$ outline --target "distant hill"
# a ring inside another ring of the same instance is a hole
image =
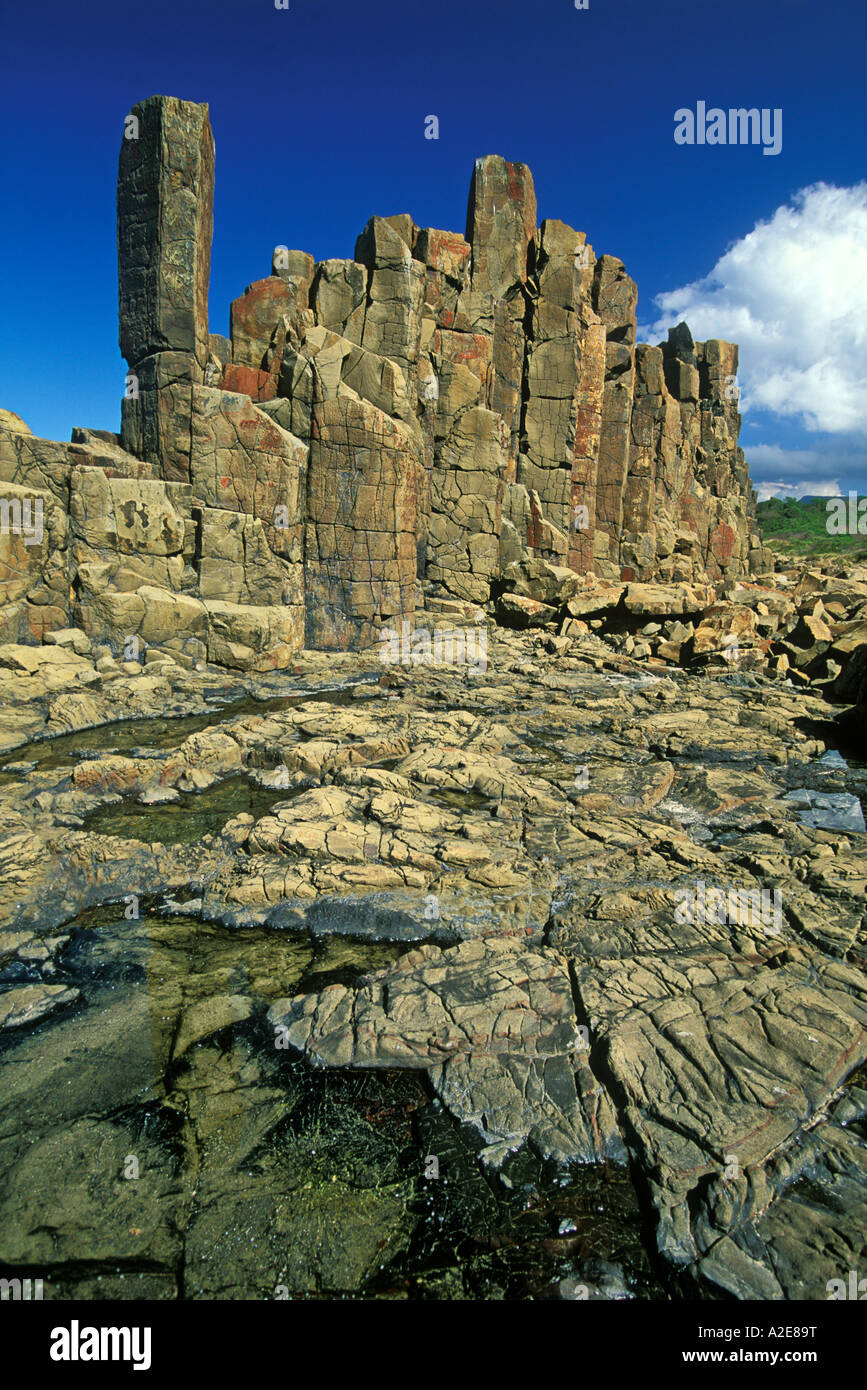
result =
[[[796,555],[815,555],[828,554],[845,555],[853,559],[867,559],[867,536],[856,534],[830,535],[827,529],[829,514],[827,497],[806,497],[801,499],[785,498],[773,498],[758,504],[756,511],[758,524],[765,544],[776,551]]]

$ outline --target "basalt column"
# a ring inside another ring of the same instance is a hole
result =
[[[514,478],[519,429],[528,249],[535,231],[536,201],[529,169],[496,156],[476,160],[469,197],[466,239],[429,229],[424,245],[428,266],[426,307],[431,329],[430,357],[437,385],[427,577],[462,599],[485,602],[499,566],[504,484]]]
[[[607,578],[620,578],[620,544],[623,527],[623,512],[630,451],[630,426],[635,378],[635,352],[637,288],[618,258],[605,254],[596,262],[593,285],[594,305],[606,329],[606,348],[605,379],[597,474],[595,519],[598,535],[596,549],[596,572]]]
[[[684,451],[691,461],[691,477],[685,480],[677,499],[678,513],[699,537],[702,561],[712,581],[749,569],[750,534],[753,522],[748,471],[737,441],[741,425],[735,381],[738,370],[738,345],[712,338],[704,343],[690,341],[685,323],[672,330],[662,351],[666,354],[666,371],[681,394],[681,415],[684,426]],[[682,362],[691,349],[695,367],[689,376],[691,399],[687,403]]]
[[[518,460],[518,479],[530,493],[532,522],[528,543],[536,552],[550,550],[553,543],[562,550],[557,560],[583,573],[592,570],[595,520],[596,477],[605,365],[605,330],[591,303],[593,257],[582,234],[556,219],[544,221],[537,237],[530,340],[526,355],[522,439],[523,451]]]
[[[208,293],[213,216],[214,144],[206,106],[157,95],[136,105],[127,119],[120,153],[117,195],[120,349],[131,369],[121,422],[124,448],[157,466],[163,478],[188,481],[191,443],[191,387],[203,382],[208,355]]]
[[[333,398],[315,404],[307,485],[306,569],[306,646],[327,650],[361,649],[377,644],[384,628],[400,629],[404,621],[412,623],[416,593],[416,533],[419,487],[424,465],[416,431],[346,389]]]
[[[466,238],[472,247],[471,290],[461,297],[455,328],[492,337],[492,370],[489,406],[503,417],[507,434],[507,477],[514,481],[519,443],[522,373],[525,350],[524,326],[526,317],[528,263],[537,229],[537,203],[532,175],[528,166],[491,155],[475,161],[468,204]]]

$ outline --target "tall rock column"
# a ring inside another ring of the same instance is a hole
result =
[[[635,357],[634,394],[631,417],[628,467],[623,494],[620,545],[621,578],[632,581],[654,578],[657,559],[657,530],[660,518],[657,495],[657,479],[663,492],[671,493],[673,478],[688,473],[688,464],[681,452],[682,435],[680,406],[666,388],[662,348],[641,343],[637,345]],[[666,555],[672,551],[673,532],[669,542],[662,547]]]
[[[546,220],[540,229],[536,259],[537,296],[533,303],[531,336],[526,355],[522,441],[525,452],[518,459],[518,481],[537,494],[543,517],[564,537],[562,562],[583,573],[593,569],[597,465],[605,372],[605,328],[591,304],[592,267],[583,234],[557,220]],[[535,525],[528,544],[539,547]]]
[[[713,498],[705,561],[708,574],[715,580],[749,569],[750,551],[754,543],[751,487],[743,452],[738,446],[741,418],[737,403],[736,377],[738,366],[738,346],[720,339],[695,344],[699,382],[699,400],[698,439],[695,451],[695,472],[697,481],[707,487]]]
[[[419,352],[422,314],[425,292],[425,267],[414,258],[404,239],[387,220],[375,216],[368,223],[356,243],[355,260],[366,267],[368,273],[366,310],[360,342],[365,349],[397,361],[406,373],[409,383],[414,381],[415,366]]]
[[[740,422],[736,401],[737,346],[720,341],[695,342],[686,323],[669,330],[668,341],[656,348],[641,343],[636,348],[629,466],[624,493],[620,553],[622,578],[716,581],[749,570],[750,551],[755,548],[747,468],[737,442]]]
[[[120,349],[130,368],[130,384],[123,407],[122,436],[125,449],[155,464],[165,479],[188,480],[191,443],[191,394],[193,385],[202,383],[209,350],[208,293],[213,218],[214,144],[206,106],[157,95],[137,104],[128,117],[120,154],[117,194]]]
[[[431,515],[426,576],[460,598],[484,603],[499,565],[504,483],[514,476],[519,431],[528,248],[535,232],[536,202],[530,170],[494,155],[476,161],[470,188],[466,239],[428,229],[419,245],[428,266],[425,319],[430,326],[429,350],[437,394],[431,486]]]
[[[503,157],[490,155],[475,161],[468,203],[467,240],[472,245],[472,289],[478,293],[489,293],[496,299],[503,298],[526,281],[528,252],[536,231],[537,206],[531,171],[525,164],[507,162]]]
[[[524,322],[526,317],[528,261],[536,234],[537,202],[530,168],[493,155],[475,161],[468,203],[466,238],[472,247],[470,291],[461,296],[454,326],[461,331],[492,336],[492,370],[489,406],[504,418],[507,435],[507,478],[514,481],[519,442],[522,378],[525,344]]]
[[[424,468],[417,430],[380,410],[345,387],[333,398],[315,403],[307,481],[306,574],[306,646],[327,650],[365,649],[381,640],[384,627],[400,631],[404,622],[411,624],[415,607],[417,557],[416,546],[419,483]]]
[[[596,548],[596,571],[604,577],[617,579],[620,575],[620,540],[623,527],[623,509],[629,461],[631,412],[635,380],[635,354],[637,287],[626,273],[622,261],[606,253],[596,262],[593,286],[594,306],[606,329],[606,364],[597,474],[595,519],[599,538]]]

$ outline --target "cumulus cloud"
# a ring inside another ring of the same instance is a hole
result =
[[[837,496],[847,494],[851,488],[864,492],[865,466],[864,452],[850,441],[845,441],[842,447],[831,442],[818,449],[799,449],[773,444],[744,445],[751,476],[759,501],[766,500],[770,497]]]
[[[775,498],[791,498],[841,496],[843,492],[838,482],[831,482],[821,479],[812,479],[793,484],[789,484],[782,481],[772,482],[756,482],[756,494],[759,502]]]
[[[757,408],[795,419],[806,429],[867,436],[867,181],[847,188],[821,183],[806,188],[727,250],[705,278],[656,297],[661,316],[652,324],[639,329],[641,338],[653,342],[666,338],[668,328],[685,318],[696,338],[720,337],[740,344],[741,411]]]

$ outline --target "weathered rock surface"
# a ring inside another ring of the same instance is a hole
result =
[[[229,338],[210,332],[207,310],[214,185],[214,148],[207,106],[155,96],[134,107],[124,123],[117,191],[120,345],[129,367],[120,436],[79,429],[68,446],[34,438],[11,411],[0,416],[0,481],[12,485],[4,506],[55,498],[38,547],[4,526],[0,573],[9,597],[6,639],[30,642],[75,623],[117,653],[144,630],[113,597],[151,586],[178,597],[175,648],[191,658],[261,669],[263,659],[279,667],[304,643],[324,650],[376,645],[383,630],[412,624],[420,594],[485,604],[499,593],[510,565],[537,560],[608,581],[708,584],[766,571],[771,565],[756,536],[747,468],[737,442],[736,346],[719,342],[695,343],[683,324],[659,348],[635,343],[636,288],[615,256],[596,257],[584,234],[550,218],[539,227],[530,169],[493,155],[475,161],[465,235],[417,226],[408,214],[372,217],[357,240],[353,259],[317,262],[306,252],[276,246],[268,274],[232,302]],[[294,610],[290,625],[274,615],[259,630],[278,634],[268,651],[230,631],[215,641],[183,609],[186,598]],[[800,668],[828,648],[802,642]],[[106,489],[87,469],[125,483]],[[73,545],[66,545],[64,515],[73,522]]]
[[[276,247],[271,272],[233,301],[230,338],[210,333],[206,315],[214,154],[206,108],[158,97],[133,108],[139,135],[123,144],[118,191],[121,341],[130,369],[120,435],[77,428],[69,445],[36,438],[12,412],[0,412],[0,886],[0,1028],[15,1064],[0,1133],[4,1196],[0,1262],[59,1264],[69,1285],[85,1287],[84,1268],[142,1260],[153,1296],[237,1297],[370,1289],[380,1267],[410,1249],[416,1177],[401,1169],[374,1183],[337,1151],[304,1183],[322,1129],[312,1117],[302,1163],[286,1074],[410,1088],[426,1118],[396,1131],[400,1144],[475,1145],[461,1180],[484,1208],[528,1156],[557,1174],[617,1169],[665,1288],[749,1298],[825,1298],[826,1282],[863,1260],[867,1023],[863,770],[825,746],[862,737],[867,699],[867,570],[838,562],[775,570],[754,529],[748,469],[737,443],[736,346],[673,329],[662,346],[635,343],[636,288],[615,256],[596,257],[581,231],[537,216],[530,170],[490,155],[475,164],[465,236],[416,225],[408,214],[370,219],[348,261]],[[140,1216],[112,1176],[82,1190],[77,1154],[97,1150],[113,1173],[135,1142],[149,1163]],[[582,1261],[595,1296],[631,1296],[617,1257]],[[23,1116],[44,1116],[36,1153],[59,1196],[27,1175]],[[212,1253],[237,1235],[224,1204],[245,1206],[244,1256],[226,1270]],[[156,1112],[182,1116],[183,1142],[150,1133]],[[115,920],[104,935],[81,918],[114,902]],[[584,1268],[552,1285],[569,1299]],[[834,725],[827,698],[851,707]]]
[[[268,1086],[299,1056],[336,1073],[414,1073],[475,1141],[483,1172],[502,1182],[524,1152],[564,1173],[630,1160],[665,1276],[742,1298],[826,1298],[825,1284],[861,1257],[854,1225],[865,1190],[860,1068],[867,1059],[863,832],[852,808],[865,790],[862,774],[815,738],[828,705],[785,682],[721,667],[692,673],[634,662],[624,675],[610,646],[588,628],[555,650],[545,634],[488,632],[488,666],[474,675],[419,662],[336,702],[276,673],[259,693],[300,690],[295,701],[200,720],[193,731],[123,727],[31,746],[2,770],[0,996],[10,1038],[41,1028],[78,1028],[89,1015],[87,980],[67,969],[70,921],[101,903],[190,893],[183,911],[203,934],[229,923],[252,976],[222,973],[208,996],[188,1000],[171,1032],[176,1067],[193,1067],[209,1037],[261,1024],[279,1065]],[[226,687],[212,674],[161,661],[103,677],[84,652],[87,637],[75,630],[43,648],[7,645],[0,654],[4,728],[58,732],[126,715],[181,708]],[[290,954],[329,941],[410,952],[377,962],[368,977],[319,983],[252,966],[259,932]],[[304,653],[309,671],[362,673],[357,656]],[[566,583],[531,565],[527,583]],[[610,585],[616,610],[632,586]],[[851,819],[827,826],[815,811]],[[256,1067],[246,1033],[244,1067]]]
[[[529,1138],[542,1157],[588,1160],[625,1156],[609,1102],[580,1056],[587,1043],[574,1021],[568,963],[553,952],[527,950],[514,940],[495,937],[463,944],[443,952],[427,947],[403,957],[394,971],[374,979],[354,993],[337,985],[319,995],[275,1002],[268,1014],[274,1027],[285,1032],[286,1040],[316,1062],[344,1066],[414,1067],[430,1071],[435,1089],[459,1118],[476,1125],[487,1141],[486,1161],[499,1165],[507,1153]]]
[[[126,123],[119,164],[117,195],[121,350],[132,371],[145,359],[162,352],[190,353],[203,368],[209,351],[207,309],[213,215],[214,147],[207,107],[169,97],[152,97],[134,106]]]
[[[415,612],[416,560],[416,519],[422,462],[415,438],[408,427],[349,391],[315,408],[315,435],[311,446],[307,493],[306,572],[307,646],[359,650],[376,644],[383,626],[398,627]]]

